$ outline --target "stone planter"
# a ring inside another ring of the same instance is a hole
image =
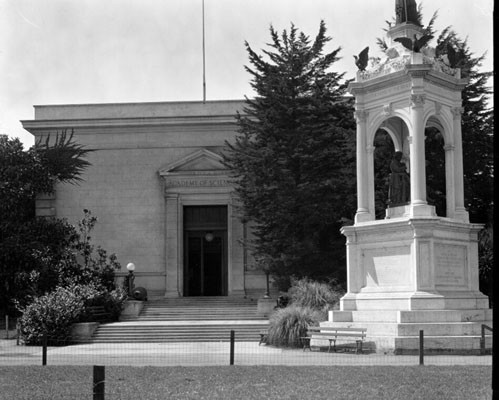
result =
[[[257,314],[260,316],[269,317],[272,313],[277,305],[277,301],[276,299],[268,298],[259,298],[257,304]]]
[[[137,317],[140,313],[143,308],[144,304],[144,302],[143,301],[133,300],[127,300],[124,305],[124,307],[120,315],[120,320],[124,319],[128,319],[130,317]]]
[[[72,341],[80,343],[86,343],[90,342],[93,335],[96,329],[98,328],[99,324],[98,322],[85,322],[81,323],[76,323],[72,325],[71,330],[71,337]]]

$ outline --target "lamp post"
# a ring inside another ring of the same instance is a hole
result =
[[[128,279],[128,297],[133,297],[132,295],[134,284],[134,275],[135,265],[132,263],[128,263],[126,267],[129,272]]]
[[[269,280],[269,273],[271,273],[267,270],[265,270],[266,278],[266,292],[264,296],[264,298],[270,298]]]

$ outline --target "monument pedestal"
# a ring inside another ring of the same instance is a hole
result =
[[[482,322],[492,325],[492,313],[488,306],[488,298],[478,290],[478,250],[477,235],[482,226],[445,218],[429,216],[424,217],[405,217],[361,223],[343,228],[342,232],[347,238],[347,273],[348,291],[340,302],[340,310],[329,312],[329,321],[320,325],[367,327],[368,341],[373,343],[377,350],[399,353],[410,353],[418,348],[419,329],[424,331],[426,349],[464,351],[478,349]]]

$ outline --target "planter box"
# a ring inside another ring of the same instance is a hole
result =
[[[90,342],[93,335],[97,328],[98,328],[99,324],[98,322],[86,322],[82,323],[76,323],[72,325],[71,330],[71,335],[72,341],[80,343],[86,343]]]
[[[140,313],[143,308],[144,304],[144,302],[143,301],[133,300],[127,300],[124,305],[124,307],[120,315],[120,320],[124,319],[128,319],[131,317],[137,317]]]

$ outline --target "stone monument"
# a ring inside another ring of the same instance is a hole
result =
[[[406,18],[405,23],[401,20],[388,30],[386,57],[377,64],[357,73],[356,80],[350,84],[349,90],[356,98],[357,142],[357,196],[358,205],[354,225],[343,227],[342,232],[346,237],[348,291],[341,300],[339,311],[330,311],[329,320],[320,326],[337,326],[366,327],[368,338],[376,350],[409,354],[418,350],[419,342],[419,331],[424,330],[425,348],[429,351],[479,352],[481,324],[492,325],[492,311],[488,307],[488,298],[478,290],[478,233],[482,226],[470,223],[464,204],[461,122],[462,105],[461,92],[468,82],[460,76],[460,70],[451,68],[435,56],[431,48],[414,52],[401,45],[395,38],[420,38],[424,32],[421,26]],[[387,208],[385,220],[375,220],[375,202],[373,148],[374,136],[380,128],[390,135],[396,151],[408,161],[410,187],[406,204],[394,204]],[[447,215],[437,217],[434,206],[427,204],[425,166],[425,127],[436,127],[444,137]]]

